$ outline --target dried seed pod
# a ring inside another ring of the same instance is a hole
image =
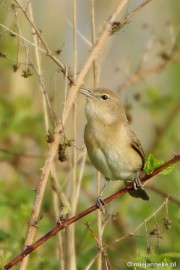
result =
[[[68,140],[64,135],[64,142],[59,144],[58,151],[58,159],[62,162],[66,161],[67,160],[67,156],[66,153],[67,147],[71,147],[72,145],[72,141],[74,140]]]
[[[116,21],[112,23],[111,28],[111,34],[113,34],[117,32],[121,29],[121,22],[117,21]]]
[[[52,143],[54,140],[54,136],[50,130],[48,130],[48,134],[47,135],[46,140],[48,143]]]
[[[67,160],[66,151],[67,146],[63,144],[59,144],[58,151],[58,159],[62,162],[66,161]]]
[[[164,225],[167,230],[170,229],[171,229],[172,221],[168,218],[164,218],[163,221],[164,221]]]

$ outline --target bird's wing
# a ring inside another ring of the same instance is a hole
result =
[[[136,135],[133,131],[130,131],[131,133],[132,142],[131,143],[132,148],[141,156],[142,161],[142,165],[141,170],[144,168],[145,162],[145,155],[142,147],[141,144]]]

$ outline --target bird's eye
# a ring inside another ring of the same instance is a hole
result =
[[[105,94],[100,97],[104,100],[106,100],[110,97],[109,96]]]

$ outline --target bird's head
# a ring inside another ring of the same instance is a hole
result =
[[[117,94],[112,91],[108,89],[98,89],[92,90],[82,88],[84,89],[80,89],[80,93],[81,93],[86,96],[87,100],[85,111],[86,117],[88,121],[91,120],[98,120],[104,123],[105,124],[110,125],[115,123],[123,119],[123,120],[127,121],[125,113],[124,108]]]

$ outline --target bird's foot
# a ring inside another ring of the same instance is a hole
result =
[[[133,185],[134,183],[134,189],[137,190],[141,189],[142,191],[144,188],[144,187],[141,182],[139,176],[138,176],[136,177],[135,177],[134,181]]]
[[[128,190],[129,195],[136,198],[140,198],[144,200],[148,200],[150,199],[149,196],[144,189],[144,187],[141,183],[139,179],[140,178],[135,178],[134,182],[133,183],[133,187],[135,188],[132,188],[132,182],[130,181],[126,181],[126,185],[128,189],[129,187],[129,192]]]
[[[101,196],[98,196],[96,203],[97,207],[101,210],[104,215],[105,213],[105,207],[104,207],[106,203],[101,199]]]

